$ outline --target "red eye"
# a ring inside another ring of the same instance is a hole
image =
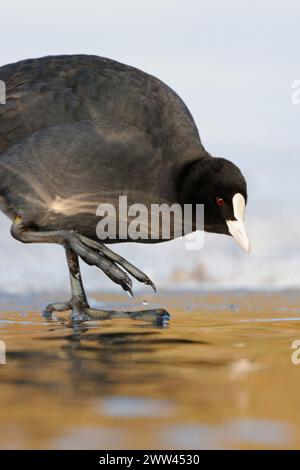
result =
[[[219,197],[217,197],[216,200],[217,205],[220,206],[220,207],[225,205],[225,202],[223,198]]]

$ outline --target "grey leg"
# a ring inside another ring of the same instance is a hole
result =
[[[162,309],[142,310],[133,312],[123,311],[104,310],[89,307],[87,300],[82,281],[78,257],[71,248],[66,248],[66,254],[69,270],[72,295],[70,302],[64,302],[51,304],[46,307],[46,315],[50,315],[55,311],[63,311],[70,310],[72,311],[71,318],[73,321],[78,322],[94,319],[103,320],[118,317],[128,317],[134,319],[155,320],[156,325],[161,326],[165,325],[169,318],[169,313]]]
[[[14,238],[25,243],[54,243],[63,245],[66,248],[70,248],[86,262],[90,265],[94,265],[98,267],[114,282],[118,284],[132,295],[131,286],[132,288],[132,282],[128,275],[123,271],[110,259],[89,248],[81,242],[78,234],[72,231],[63,231],[65,230],[43,232],[32,230],[28,230],[18,219],[13,225],[11,229],[11,233]]]
[[[103,244],[79,235],[72,231],[63,231],[65,230],[43,232],[32,230],[27,230],[20,219],[17,218],[11,229],[11,233],[13,237],[25,243],[55,243],[63,245],[65,248],[70,277],[72,296],[70,301],[50,304],[46,307],[45,314],[49,317],[55,310],[60,312],[70,310],[72,311],[71,318],[74,321],[84,321],[90,318],[101,319],[107,319],[117,316],[126,317],[130,317],[134,319],[142,318],[155,320],[158,325],[163,324],[168,320],[169,314],[163,309],[144,310],[132,312],[116,311],[109,311],[91,308],[88,304],[82,281],[78,258],[79,255],[87,264],[97,266],[111,279],[125,290],[132,294],[131,288],[132,284],[131,280],[128,276],[118,265],[122,266],[130,274],[140,281],[151,286],[155,291],[155,287],[151,280],[141,271],[123,258],[110,250]]]
[[[87,300],[82,281],[78,258],[78,257],[71,248],[65,248],[66,256],[69,270],[71,289],[72,294],[71,296],[71,300],[66,302],[53,303],[48,305],[45,310],[45,316],[51,316],[54,311],[58,311],[60,312],[70,310],[72,311],[71,318],[74,321],[82,321],[89,320],[89,316],[87,315],[86,310],[89,306]]]
[[[71,310],[71,321],[80,322],[90,320],[91,318],[100,319],[108,319],[119,312],[107,311],[99,309],[94,309],[89,306],[83,285],[82,280],[79,263],[78,256],[71,248],[65,248],[69,271],[71,288],[71,301],[54,303],[48,305],[45,310],[45,316],[51,316],[54,311],[61,312]]]

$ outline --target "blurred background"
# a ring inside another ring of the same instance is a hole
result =
[[[299,192],[300,106],[292,103],[293,83],[300,79],[299,56],[299,26],[300,4],[297,0],[288,0],[284,3],[276,0],[233,0],[187,1],[173,0],[142,2],[135,0],[86,0],[82,3],[69,0],[35,1],[12,0],[1,6],[1,25],[0,34],[1,48],[0,65],[28,58],[56,54],[86,53],[108,57],[139,68],[158,77],[174,89],[184,99],[195,119],[204,145],[211,154],[230,159],[241,168],[248,182],[249,200],[246,221],[252,247],[251,256],[245,255],[230,238],[206,234],[204,247],[200,252],[186,251],[184,240],[177,240],[166,244],[147,246],[137,244],[116,246],[116,250],[150,275],[160,288],[261,288],[300,287],[300,225],[298,221]],[[0,221],[0,289],[7,292],[37,291],[69,288],[63,251],[60,247],[44,245],[21,245],[9,236],[9,221],[1,214]],[[95,269],[84,266],[83,271],[86,284],[89,290],[110,289],[119,292],[106,277]]]

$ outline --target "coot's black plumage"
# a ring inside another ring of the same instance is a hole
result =
[[[0,67],[0,79],[6,83],[7,96],[5,104],[0,106],[0,190],[2,210],[13,220],[12,235],[23,242],[50,242],[63,244],[66,249],[72,284],[72,301],[62,304],[50,304],[47,311],[73,309],[73,319],[100,313],[88,307],[83,289],[78,264],[78,255],[89,264],[96,264],[113,280],[127,290],[131,290],[131,281],[120,266],[143,283],[152,284],[147,276],[99,242],[96,235],[97,206],[104,201],[117,207],[119,195],[126,195],[130,204],[141,203],[149,207],[154,203],[205,204],[205,230],[234,236],[247,251],[249,247],[243,224],[244,209],[247,198],[246,182],[239,169],[227,160],[213,157],[204,149],[192,116],[179,96],[160,80],[137,69],[108,59],[94,56],[77,55],[73,56],[58,56],[27,60]]]

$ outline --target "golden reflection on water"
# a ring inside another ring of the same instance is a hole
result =
[[[0,339],[5,341],[7,349],[7,364],[0,366],[0,448],[15,448],[165,449],[230,448],[300,448],[300,367],[291,363],[292,342],[300,338],[300,294],[295,292],[271,293],[236,293],[201,294],[185,293],[148,297],[151,307],[155,304],[166,307],[173,316],[167,328],[158,328],[146,322],[119,319],[90,323],[74,328],[66,321],[47,321],[40,316],[39,307],[50,299],[22,299],[3,299],[0,317]],[[106,304],[115,307],[124,304],[124,297],[107,295],[102,296]],[[143,296],[136,298],[137,304],[142,305]]]

